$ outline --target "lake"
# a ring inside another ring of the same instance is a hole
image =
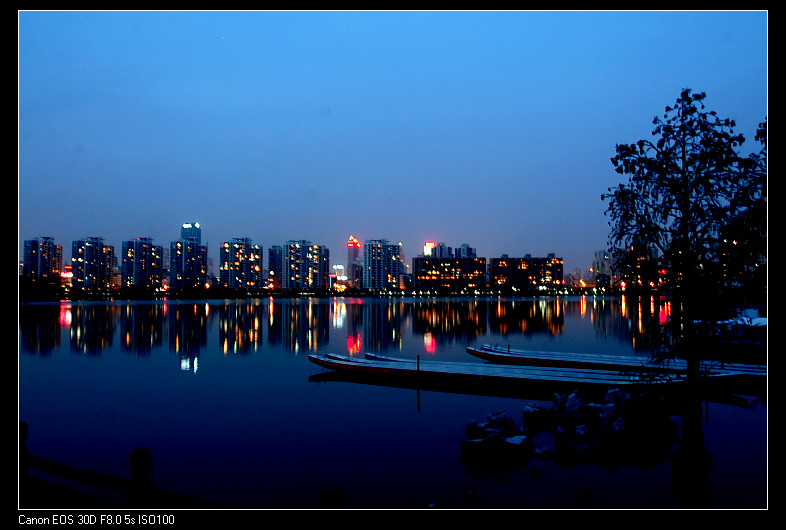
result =
[[[488,297],[459,299],[377,298],[332,298],[35,304],[19,304],[19,419],[29,423],[28,450],[34,454],[89,470],[130,478],[127,455],[137,446],[152,450],[154,486],[236,508],[318,508],[322,490],[339,487],[345,494],[346,508],[415,509],[425,508],[526,509],[587,508],[670,508],[689,507],[757,509],[767,507],[767,401],[745,395],[733,403],[708,401],[701,405],[701,429],[712,464],[699,498],[686,498],[678,487],[681,479],[668,457],[678,444],[654,450],[644,446],[646,465],[607,466],[602,463],[535,457],[511,469],[479,470],[461,454],[469,422],[485,422],[490,413],[505,412],[519,425],[526,406],[549,407],[552,400],[539,394],[528,399],[468,395],[318,379],[326,371],[309,361],[308,353],[338,353],[361,356],[365,351],[410,358],[482,362],[466,353],[465,347],[489,343],[534,350],[648,356],[642,345],[649,328],[666,322],[667,310],[644,299],[578,297],[513,299]],[[684,419],[675,414],[670,417],[679,427]]]

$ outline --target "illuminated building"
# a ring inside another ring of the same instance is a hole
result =
[[[264,287],[265,283],[263,275],[262,246],[252,244],[251,238],[235,238],[221,244],[219,276],[220,285],[227,288],[245,288],[256,289]]]
[[[140,237],[132,240],[122,242],[121,283],[122,287],[128,288],[133,287],[156,288],[162,287],[164,271],[163,260],[163,247],[154,245],[152,239]]]
[[[330,289],[333,291],[344,292],[348,287],[348,278],[345,273],[344,265],[332,265],[333,272],[330,276]]]
[[[392,244],[383,238],[378,240],[367,240],[364,245],[363,278],[363,288],[368,289],[399,289],[403,266],[400,256],[400,244]]]
[[[312,289],[328,289],[330,285],[329,252],[327,247],[320,245],[313,245],[310,241],[302,240],[291,240],[286,242],[282,250],[283,257],[282,288],[291,290]]]
[[[105,245],[102,237],[90,237],[72,242],[72,255],[71,262],[73,274],[72,282],[75,289],[82,289],[88,291],[106,291],[111,289],[113,284],[114,254],[114,247],[110,245]]]
[[[534,258],[527,254],[522,258],[511,258],[506,255],[491,260],[491,288],[522,290],[558,285],[563,282],[563,272],[564,262],[562,258],[558,258],[553,254],[549,254],[544,258]]]
[[[207,247],[201,244],[201,229],[198,223],[187,223],[182,225],[181,232],[181,239],[170,244],[170,252],[169,283],[172,289],[186,289],[204,287],[208,285],[208,270]]]
[[[350,236],[347,245],[347,268],[346,272],[349,285],[356,288],[363,288],[363,266],[361,250],[362,249],[362,245],[358,239],[353,236]]]
[[[610,286],[614,275],[613,266],[613,261],[610,252],[607,250],[595,251],[590,269],[588,270],[584,279],[586,284],[599,287],[606,287]]]
[[[466,243],[455,249],[441,242],[437,243],[434,241],[426,241],[424,244],[423,256],[427,257],[450,258],[454,257],[469,258],[477,258],[476,249],[471,247]]]
[[[272,245],[268,251],[268,287],[272,289],[282,289],[283,255],[283,250],[281,246],[277,245]]]
[[[348,263],[353,263],[361,260],[361,253],[362,245],[358,239],[351,235],[347,243],[348,255]]]
[[[486,286],[486,259],[474,257],[433,257],[419,256],[412,259],[413,290],[428,290],[456,292],[466,290],[484,290]]]
[[[201,228],[199,222],[193,223],[184,223],[181,228],[181,234],[180,239],[185,240],[192,240],[196,241],[196,243],[201,245]]]
[[[40,278],[45,278],[51,280],[56,283],[60,281],[60,276],[63,269],[62,258],[62,246],[55,244],[53,238],[49,237],[42,237],[37,239],[25,240],[23,250],[23,267],[26,274]]]

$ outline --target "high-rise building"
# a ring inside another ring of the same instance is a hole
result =
[[[477,258],[476,248],[470,247],[467,243],[463,243],[460,247],[456,249],[455,257],[462,258]]]
[[[139,237],[133,240],[123,241],[122,246],[122,261],[121,266],[122,286],[128,288],[134,287],[158,289],[162,287],[164,274],[163,255],[163,247],[154,245],[151,238]]]
[[[37,239],[25,240],[23,251],[23,268],[25,273],[31,276],[40,278],[44,278],[55,283],[59,283],[61,274],[63,269],[62,256],[62,246],[55,244],[52,237],[41,237]]]
[[[291,240],[286,242],[283,248],[283,268],[282,289],[328,289],[330,285],[329,250],[326,246],[316,245],[306,240]]]
[[[313,283],[318,289],[330,289],[330,278],[331,274],[330,263],[329,249],[322,245],[313,245],[315,279]]]
[[[358,239],[353,236],[350,236],[347,243],[348,255],[348,263],[353,263],[361,260],[361,253],[362,245]]]
[[[205,287],[208,283],[208,266],[207,247],[201,244],[201,228],[199,223],[184,223],[181,228],[181,239],[170,244],[170,256],[169,279],[170,287],[174,289],[187,289]]]
[[[219,279],[221,287],[234,288],[258,289],[264,287],[265,283],[263,274],[262,247],[254,244],[250,238],[235,238],[221,244],[221,250]]]
[[[180,240],[171,243],[170,248],[170,287],[174,289],[185,289],[192,288],[203,287],[208,283],[207,264],[207,254],[206,247],[198,244],[192,240]]]
[[[588,279],[589,283],[594,283],[598,282],[599,277],[611,278],[613,274],[613,270],[612,268],[613,262],[611,254],[608,250],[594,251],[594,258],[589,273],[590,277]]]
[[[387,239],[369,240],[364,242],[363,283],[364,289],[399,289],[403,267],[400,257],[401,246],[397,244],[391,244]]]
[[[196,241],[196,243],[201,245],[201,228],[199,222],[193,223],[184,223],[181,228],[181,232],[180,239],[185,240],[192,240]]]
[[[437,243],[434,241],[425,241],[422,256],[427,257],[450,258],[454,257],[469,258],[477,257],[476,251],[475,247],[471,247],[466,243],[455,249],[443,242]]]
[[[272,289],[282,289],[283,287],[282,280],[283,282],[283,251],[282,247],[278,245],[274,245],[269,248],[268,253],[268,287]]]
[[[102,237],[90,237],[79,240],[72,241],[72,256],[71,261],[73,277],[72,281],[74,289],[82,289],[88,291],[106,291],[111,289],[113,285],[114,264],[115,260],[114,247],[110,245],[105,245]]]
[[[434,252],[435,257],[442,258],[453,258],[453,248],[441,242],[436,245]]]
[[[362,245],[360,241],[353,236],[350,236],[347,245],[348,256],[347,257],[347,268],[346,273],[349,285],[355,288],[362,288],[363,284],[363,276]]]

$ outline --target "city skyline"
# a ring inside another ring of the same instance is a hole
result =
[[[169,289],[180,290],[214,286],[227,289],[272,289],[276,290],[335,289],[341,291],[351,288],[366,290],[425,290],[484,291],[488,288],[511,290],[554,287],[563,284],[563,260],[552,254],[546,257],[479,257],[467,243],[456,249],[442,243],[425,242],[422,254],[412,257],[410,270],[399,244],[383,239],[366,241],[364,245],[351,235],[347,243],[347,266],[330,266],[329,248],[304,240],[289,240],[283,246],[273,245],[268,250],[268,267],[263,266],[263,248],[247,238],[236,238],[220,245],[217,274],[207,255],[207,247],[201,244],[201,228],[199,223],[184,223],[181,229],[181,238],[167,247],[147,238],[123,241],[120,253],[99,236],[72,242],[70,259],[64,259],[63,247],[49,237],[25,241],[22,274],[49,280],[56,278],[67,291],[73,288],[75,292],[106,292],[116,289],[146,290],[150,292]]]
[[[207,247],[208,257],[216,268],[220,262],[220,254],[223,245],[241,240],[261,247],[265,260],[265,264],[267,268],[267,252],[272,246],[283,247],[290,243],[305,242],[326,248],[330,253],[330,266],[340,265],[346,268],[349,264],[347,249],[347,245],[351,240],[359,245],[359,255],[361,260],[368,242],[376,243],[386,238],[372,238],[360,240],[351,234],[339,249],[333,249],[316,241],[305,238],[300,240],[290,239],[280,242],[262,243],[244,236],[231,237],[217,242],[215,250],[203,241],[202,245]],[[203,229],[200,222],[182,223],[180,235],[167,241],[161,241],[145,236],[138,236],[126,238],[116,244],[100,235],[87,236],[64,242],[59,241],[51,236],[41,236],[20,240],[21,243],[43,239],[50,240],[52,244],[61,246],[63,251],[63,266],[69,265],[71,256],[70,251],[73,243],[81,240],[95,238],[101,239],[105,245],[113,247],[118,258],[121,256],[120,251],[124,243],[139,240],[148,240],[151,244],[164,247],[167,251],[172,243],[183,240],[183,229],[188,225],[195,225],[199,230]],[[455,245],[448,243],[428,240],[421,243],[417,252],[403,255],[408,261],[412,258],[424,255],[425,247],[431,244],[440,245],[444,243],[457,258],[462,245],[467,245],[474,250],[474,245],[465,242],[460,245]],[[476,256],[486,258],[498,258],[506,254],[512,257],[522,257],[534,254],[526,251],[515,255],[504,253],[497,256]],[[561,259],[560,254],[551,252],[538,257],[553,255]],[[389,244],[405,246],[400,242],[387,240]],[[216,255],[212,256],[211,251],[215,251]],[[22,258],[20,251],[20,263]],[[595,258],[591,256],[590,261]]]
[[[74,239],[97,236],[119,249],[121,242],[143,236],[168,246],[184,222],[200,221],[210,258],[216,260],[219,243],[244,236],[265,247],[304,238],[331,249],[331,264],[345,264],[347,237],[402,242],[407,261],[422,252],[423,242],[432,240],[456,247],[466,242],[488,257],[556,254],[564,259],[566,271],[588,268],[595,252],[606,247],[608,227],[600,194],[625,179],[609,163],[616,145],[650,137],[652,119],[675,101],[683,87],[707,93],[707,108],[736,121],[735,130],[747,137],[742,152],[755,151],[754,131],[767,115],[767,11],[618,12],[24,12],[19,12],[19,117],[18,233],[20,252],[23,240],[49,236],[66,249]]]

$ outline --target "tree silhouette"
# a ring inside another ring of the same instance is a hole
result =
[[[716,319],[724,289],[745,279],[740,270],[748,268],[756,258],[745,253],[760,254],[766,247],[766,230],[762,231],[766,226],[766,122],[761,125],[757,137],[763,146],[761,152],[747,157],[741,156],[738,150],[745,140],[743,135],[734,133],[734,120],[719,118],[715,112],[705,110],[705,94],[684,89],[674,104],[654,119],[653,139],[617,145],[615,157],[611,161],[617,173],[628,176],[628,181],[608,190],[601,200],[609,201],[606,213],[610,218],[609,243],[617,262],[626,266],[620,272],[628,279],[640,284],[643,270],[664,272],[677,314],[680,339],[695,335],[694,322],[710,322]]]

